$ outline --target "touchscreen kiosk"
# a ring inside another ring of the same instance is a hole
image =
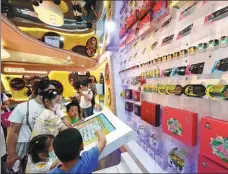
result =
[[[89,117],[85,119],[83,123],[75,127],[79,130],[83,138],[84,146],[84,151],[88,150],[96,145],[97,141],[97,137],[94,131],[98,129],[97,128],[101,129],[102,131],[106,136],[107,143],[105,148],[101,154],[100,155],[99,159],[103,158],[117,149],[126,144],[134,138],[135,134],[135,132],[128,126],[124,123],[116,116],[110,111],[108,110],[104,110]]]

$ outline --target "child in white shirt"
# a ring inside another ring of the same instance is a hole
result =
[[[91,89],[88,88],[88,84],[87,81],[82,81],[81,84],[81,89],[83,89],[79,91],[80,97],[80,107],[81,107],[84,114],[85,118],[90,116],[93,115],[92,103],[91,102],[93,97],[93,93]]]

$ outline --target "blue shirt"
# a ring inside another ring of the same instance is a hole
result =
[[[97,147],[96,146],[94,147],[88,151],[83,152],[80,158],[74,166],[68,171],[66,171],[66,172],[60,169],[61,166],[56,167],[49,172],[50,174],[69,173],[84,173],[88,174],[93,172],[97,167],[98,163],[99,152]]]

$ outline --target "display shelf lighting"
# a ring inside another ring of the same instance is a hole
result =
[[[108,32],[113,32],[114,31],[116,27],[115,22],[110,20],[111,21],[106,21],[106,28]]]
[[[24,74],[28,73],[37,74],[46,74],[49,72],[45,71],[31,71],[33,70],[29,71],[31,70],[26,70],[23,68],[17,68],[9,67],[5,67],[4,70],[4,72],[9,73],[20,73]]]
[[[1,59],[6,59],[10,58],[10,55],[8,51],[4,49],[4,48],[1,44]]]
[[[69,56],[68,55],[67,60],[71,60],[71,57]]]
[[[60,37],[60,41],[64,41],[64,37]]]

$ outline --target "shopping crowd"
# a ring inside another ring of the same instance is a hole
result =
[[[105,135],[96,126],[94,128],[98,138],[98,142],[97,145],[88,151],[81,153],[84,149],[83,144],[83,139],[77,127],[79,125],[84,121],[84,118],[90,117],[94,113],[96,90],[94,77],[91,77],[86,80],[75,83],[74,86],[76,91],[75,96],[71,96],[71,102],[67,104],[63,102],[63,97],[57,85],[48,79],[42,80],[34,84],[32,88],[32,93],[29,100],[18,105],[11,112],[9,108],[10,104],[9,99],[5,93],[1,93],[1,167],[1,173],[9,173],[11,174],[18,173],[92,173],[96,168],[98,164],[98,159],[99,155],[105,147],[106,143]]]

